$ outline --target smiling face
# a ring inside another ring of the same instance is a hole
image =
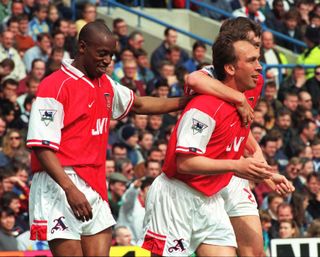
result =
[[[262,68],[259,62],[260,53],[258,48],[246,41],[238,41],[234,43],[235,53],[237,58],[237,62],[234,66],[234,79],[237,84],[238,90],[242,92],[248,90],[255,88],[258,80],[258,78],[261,72]]]
[[[83,56],[84,64],[84,69],[87,76],[92,79],[98,78],[107,72],[107,67],[111,62],[113,54],[116,48],[116,40],[109,35],[101,33],[97,33],[94,38],[87,41],[89,42],[80,41],[79,45],[80,47],[79,51]]]

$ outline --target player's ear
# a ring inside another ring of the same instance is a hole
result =
[[[86,43],[82,40],[80,40],[79,43],[79,50],[78,48],[79,53],[84,53],[84,50],[86,46]]]
[[[225,72],[229,75],[232,76],[235,74],[235,68],[233,64],[228,64],[224,65]]]

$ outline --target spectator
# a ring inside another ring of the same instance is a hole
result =
[[[46,64],[46,71],[45,76],[47,76],[56,71],[60,69],[65,52],[63,48],[60,48],[54,47],[52,50],[51,54]]]
[[[7,58],[5,59],[3,59],[0,63],[0,83],[1,83],[3,78],[9,75],[14,69],[15,64],[14,63],[11,59]]]
[[[143,221],[145,214],[145,201],[149,188],[153,182],[154,178],[146,177],[144,178],[135,180],[129,187],[122,197],[123,204],[120,208],[119,212],[118,225],[121,226],[127,226],[132,233],[132,241],[137,244],[138,240],[143,236]]]
[[[122,204],[122,197],[126,190],[126,184],[128,183],[128,179],[122,174],[117,172],[110,174],[110,179],[108,188],[109,188],[108,196],[108,200],[112,214],[116,221],[118,218],[119,210]]]
[[[3,25],[7,24],[8,20],[13,17],[16,18],[21,14],[23,13],[23,3],[19,0],[14,0],[12,1],[11,2],[11,9],[10,7],[11,12],[10,15],[9,15],[2,20]]]
[[[307,45],[307,49],[300,55],[299,56],[297,60],[297,64],[312,65],[320,65],[320,48],[318,47],[320,43],[320,28],[316,28],[308,26],[306,30],[305,37],[305,41]],[[309,79],[314,76],[314,69],[310,68],[306,70],[307,79]]]
[[[258,143],[260,143],[261,139],[266,135],[266,128],[263,126],[257,123],[252,123],[251,126],[251,131],[253,136]]]
[[[275,49],[274,39],[273,34],[269,31],[264,31],[262,34],[262,46],[261,50],[262,54],[261,57],[261,61],[267,64],[286,64],[288,63],[287,59],[284,54]],[[266,76],[267,79],[273,80],[276,82],[277,88],[279,88],[279,84],[280,82],[278,76],[280,71],[276,68],[272,68],[267,71]],[[284,74],[287,72],[283,69],[281,69],[282,74]]]
[[[144,42],[144,38],[142,33],[138,31],[133,31],[133,33],[132,31],[128,37],[127,45],[127,49],[128,48],[132,50],[134,52],[139,49],[142,49],[143,47]]]
[[[274,81],[266,82],[264,94],[264,98],[267,102],[269,106],[273,108],[273,109],[276,113],[283,107],[281,102],[277,99],[277,87],[275,82]]]
[[[300,235],[298,227],[295,221],[293,220],[284,220],[280,222],[279,227],[279,238],[292,238],[299,237]]]
[[[132,50],[128,48],[125,48],[125,50],[124,48],[120,54],[120,61],[116,62],[114,66],[114,72],[116,76],[120,79],[124,78],[123,63],[128,60],[133,60],[134,58],[134,54]],[[135,79],[138,77],[138,74],[136,70]]]
[[[87,23],[92,22],[96,20],[96,7],[94,4],[90,3],[86,3],[83,7],[82,14],[82,18],[77,20],[76,23],[76,27],[78,35],[80,31]]]
[[[114,232],[115,234],[116,247],[117,246],[130,246],[132,245],[131,240],[132,242],[132,234],[128,227],[123,226],[119,226],[117,227],[116,227]]]
[[[53,37],[52,44],[54,48],[64,49],[63,50],[63,59],[70,59],[70,55],[68,51],[65,50],[65,36],[63,32],[59,30],[57,30],[53,33]]]
[[[152,133],[147,131],[143,131],[139,133],[139,141],[140,151],[145,161],[147,160],[148,154],[152,147],[154,142]]]
[[[129,124],[130,125],[125,125],[119,129],[119,138],[120,142],[125,144],[127,149],[127,156],[131,161],[133,165],[139,164],[139,163],[143,161],[143,158],[138,145],[138,132],[136,128]]]
[[[254,21],[262,24],[264,23],[266,19],[264,15],[260,10],[259,12],[260,6],[260,1],[258,0],[246,0],[245,2],[245,6],[235,10],[232,14],[236,17],[246,17]]]
[[[320,236],[320,219],[315,219],[309,226],[307,232],[307,237],[314,238],[319,238]]]
[[[136,95],[140,96],[144,96],[146,95],[145,88],[146,87],[144,83],[141,81],[135,79],[135,75],[136,77],[138,66],[137,68],[137,63],[135,60],[135,59],[124,60],[123,65],[124,77],[120,80],[121,84],[125,86],[134,91]]]
[[[319,174],[320,170],[320,139],[317,137],[316,139],[312,141],[311,145],[313,158],[314,171],[318,172]]]
[[[287,92],[292,92],[297,94],[303,89],[306,82],[306,78],[305,71],[303,67],[299,65],[298,65],[293,68],[292,72],[293,73],[289,76],[281,83],[278,95],[278,99],[283,102],[284,96]],[[296,110],[292,110],[290,111],[294,111]]]
[[[8,31],[4,31],[1,35],[0,56],[0,61],[1,61],[7,58],[11,59],[14,63],[15,65],[13,70],[9,75],[9,77],[14,79],[19,80],[25,77],[26,73],[25,70],[25,66],[22,61],[18,52],[13,46],[14,41],[13,34],[12,32]]]
[[[270,238],[269,231],[272,225],[271,222],[271,216],[266,211],[260,210],[259,213],[259,215],[261,223],[262,231],[264,246],[264,250],[266,254],[270,251],[269,246],[270,248]]]
[[[148,121],[147,130],[151,132],[153,134],[154,138],[155,142],[156,141],[162,136],[161,133],[160,129],[162,125],[163,121],[163,115],[149,115],[148,117]]]
[[[281,29],[284,18],[285,12],[283,0],[274,0],[272,4],[272,10],[268,12],[268,14],[266,18],[266,23],[267,27],[278,31]]]
[[[151,67],[153,71],[156,75],[159,75],[159,68],[161,64],[161,62],[165,59],[167,51],[168,48],[172,46],[177,44],[177,38],[178,36],[176,31],[172,28],[169,27],[165,29],[164,33],[164,37],[165,37],[163,41],[159,47],[155,49],[151,56]],[[188,60],[188,55],[185,51],[181,49],[179,64],[182,64]]]
[[[31,64],[31,69],[30,73],[28,73],[26,77],[19,81],[19,85],[17,90],[17,94],[20,95],[25,93],[28,91],[27,84],[26,82],[28,81],[30,77],[36,78],[37,80],[41,81],[43,78],[45,74],[45,61],[37,58],[33,60]]]
[[[15,218],[14,213],[10,208],[0,208],[0,251],[16,251],[18,250],[17,245],[17,241],[13,234],[12,230],[14,226],[15,222]]]
[[[312,112],[315,113],[315,110],[312,109],[312,98],[310,94],[306,91],[300,91],[298,95],[298,109],[302,110],[303,111],[307,110]]]
[[[127,149],[125,144],[121,143],[114,143],[112,146],[112,156],[114,159],[116,161],[123,158],[127,158]]]
[[[16,17],[11,17],[7,22],[7,30],[13,33],[14,37],[14,39],[16,39],[16,35],[17,36],[19,32],[18,25],[18,18]],[[16,44],[17,43],[13,44],[16,45]]]
[[[310,195],[309,204],[307,208],[308,211],[314,220],[320,218],[320,174],[318,173],[312,172],[307,178],[307,182],[306,187],[309,194]]]
[[[307,0],[302,0],[297,3],[297,9],[299,13],[299,25],[304,35],[306,31],[306,27],[310,24],[309,16],[309,12],[311,11],[308,5],[309,5]]]
[[[46,21],[49,27],[49,30],[51,33],[54,32],[55,27],[57,22],[59,19],[59,13],[58,9],[56,5],[51,3],[48,7],[48,12]]]
[[[127,46],[128,36],[128,28],[127,24],[125,20],[121,18],[117,18],[113,20],[113,32],[117,37],[120,44],[120,51],[126,47]]]
[[[121,158],[123,159],[118,159],[115,164],[116,164],[116,172],[118,172],[125,176],[128,180],[128,181],[132,181],[134,177],[134,172],[132,163],[130,159],[126,158]]]
[[[163,98],[167,98],[169,96],[170,88],[166,79],[161,79],[157,81],[155,85],[155,89],[153,95],[159,97]]]
[[[131,117],[133,118],[131,119],[132,123],[136,129],[138,129],[139,132],[144,132],[146,129],[147,125],[147,121],[148,115],[141,114],[137,114],[133,113]]]
[[[313,77],[308,80],[307,81],[305,85],[306,90],[308,91],[312,98],[312,105],[314,109],[318,110],[320,106],[320,65],[319,65],[315,67],[314,77]]]
[[[10,11],[9,7],[10,9],[10,1],[8,0],[1,0],[0,3],[0,20],[3,21],[5,17],[9,16]]]
[[[269,159],[274,158],[277,150],[277,141],[278,139],[267,134],[267,135],[262,138],[260,143],[264,157],[265,159]]]
[[[137,49],[134,53],[134,55],[137,61],[138,67],[138,79],[144,82],[144,84],[146,84],[155,77],[154,76],[154,75],[150,68],[149,59],[148,61],[148,56],[147,52],[143,49]]]
[[[303,35],[301,30],[298,26],[299,14],[295,9],[292,9],[285,13],[284,16],[283,24],[281,24],[280,29],[281,33],[294,39],[302,41],[303,39]],[[300,53],[304,50],[303,49],[302,47],[290,42],[287,40],[279,40],[281,39],[277,40],[278,44],[288,49],[289,49],[295,53]]]
[[[3,152],[8,158],[12,159],[18,151],[26,151],[24,141],[19,131],[14,129],[12,129],[8,131],[4,137],[3,142]]]
[[[40,83],[40,81],[38,78],[34,77],[29,77],[27,81],[26,82],[27,87],[27,91],[26,93],[21,95],[17,98],[17,102],[19,105],[22,113],[25,112],[24,103],[28,95],[36,95],[37,90]]]
[[[37,39],[39,34],[44,33],[50,33],[49,26],[46,21],[46,20],[48,13],[48,7],[45,5],[37,4],[35,7],[35,13],[34,11],[35,16],[34,17],[29,23],[29,34],[33,39],[35,42]]]
[[[205,61],[206,48],[205,44],[200,41],[196,41],[193,45],[192,52],[192,57],[187,60],[183,65],[187,70],[190,73],[196,70],[197,70],[197,66]]]
[[[145,168],[146,166],[145,172],[145,176],[148,177],[155,179],[155,178],[161,174],[161,165],[159,161],[150,159],[145,162]]]
[[[36,45],[25,52],[23,60],[25,64],[27,71],[30,72],[31,70],[32,65],[32,61],[35,59],[40,59],[46,62],[48,61],[50,55],[52,50],[51,41],[51,37],[49,34],[45,33],[40,33],[37,37],[37,41]]]
[[[34,40],[32,38],[29,34],[29,30],[28,26],[29,20],[28,16],[26,14],[22,14],[18,16],[18,34],[15,36],[16,48],[22,59],[24,54],[29,48],[32,48],[35,44]]]
[[[110,158],[106,160],[106,178],[109,183],[110,175],[115,172],[115,161],[112,157],[110,160]]]

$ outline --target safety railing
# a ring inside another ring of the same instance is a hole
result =
[[[215,12],[228,18],[234,17],[232,14],[221,9],[213,6],[209,4],[202,2],[198,0],[186,0],[186,9],[190,9],[191,4],[208,10],[211,11]],[[288,42],[300,47],[306,47],[306,45],[304,42],[290,37],[272,29],[265,27],[264,26],[264,30],[267,30],[271,32],[277,38]],[[134,0],[133,2],[133,6],[144,8],[144,0]],[[167,1],[167,7],[169,10],[172,9],[172,0],[168,0],[170,1]],[[112,3],[115,7],[114,2],[118,4],[120,4],[113,0],[106,0],[102,2],[107,2],[108,5],[111,1]],[[134,13],[132,9],[128,8]],[[124,6],[126,5],[121,5]]]
[[[137,23],[139,28],[141,25],[141,19],[143,18],[148,20],[165,27],[170,27],[174,29],[178,32],[189,37],[202,42],[211,46],[213,42],[213,41],[207,39],[197,35],[188,31],[172,25],[172,24],[162,21],[152,16],[135,9],[133,9],[125,5],[113,0],[108,0],[107,3],[108,11],[108,15],[112,14],[111,13],[111,8],[114,7],[118,7],[124,10],[136,15],[137,17]]]

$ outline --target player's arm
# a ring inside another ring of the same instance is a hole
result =
[[[226,101],[235,104],[239,113],[242,118],[242,121],[245,123],[249,122],[253,120],[253,109],[249,104],[244,94],[229,87],[227,87],[220,81],[209,76],[203,72],[199,71],[195,71],[188,75],[186,81],[186,86],[189,87],[196,92],[200,94],[204,94],[213,95],[225,100]]]
[[[50,176],[64,191],[66,195],[69,204],[74,213],[77,218],[83,221],[87,220],[92,219],[92,209],[84,194],[78,189],[69,177],[65,172],[58,159],[54,151],[48,148],[40,147],[33,147],[36,156],[44,169]]]
[[[183,154],[179,153],[176,160],[177,162],[177,168],[178,172],[183,174],[204,175],[213,175],[225,173],[230,172],[235,172],[235,174],[247,179],[254,180],[259,180],[269,178],[273,175],[270,171],[270,167],[266,164],[256,160],[253,158],[243,158],[238,160],[224,159],[213,159],[203,156],[199,155]]]
[[[279,174],[273,173],[271,178],[269,179],[265,179],[264,181],[271,189],[284,196],[294,191],[294,187],[292,185],[284,176]],[[257,141],[255,139],[250,130],[249,134],[248,139],[245,146],[246,150],[256,159],[264,163],[267,163],[265,159],[261,148]]]
[[[144,97],[140,97],[136,96],[134,100],[133,105],[131,111],[132,111],[139,114],[160,114],[167,113],[183,109],[191,98],[192,97],[184,97],[168,98],[150,97],[148,96]]]

